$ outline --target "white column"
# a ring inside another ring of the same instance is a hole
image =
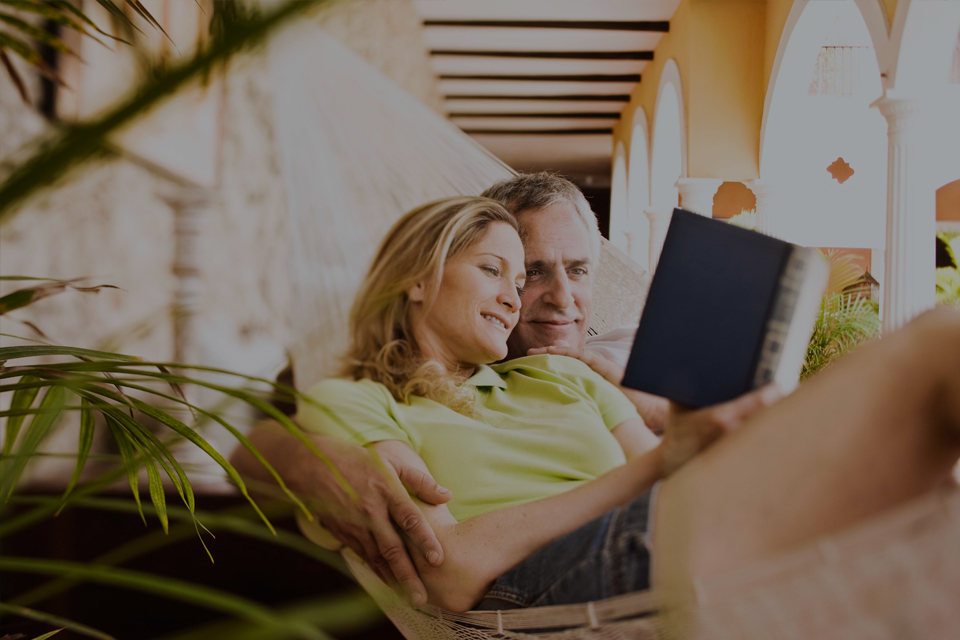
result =
[[[926,176],[927,171],[922,162],[929,143],[923,131],[925,109],[921,100],[914,98],[897,97],[889,90],[884,97],[874,102],[888,122],[887,214],[884,287],[883,298],[883,332],[887,333],[903,326],[912,318],[935,304],[935,191]]]
[[[775,236],[773,231],[774,225],[773,220],[775,216],[775,189],[773,184],[767,181],[756,179],[742,182],[756,196],[756,225],[755,230],[766,235]]]
[[[198,350],[196,325],[195,318],[199,311],[202,299],[202,284],[199,270],[198,241],[203,212],[210,200],[209,195],[202,189],[186,189],[173,195],[162,197],[174,212],[174,233],[175,237],[173,271],[177,281],[174,293],[173,316],[174,348],[173,361],[189,364],[198,364]]]
[[[707,217],[712,217],[713,203],[713,198],[723,181],[719,179],[701,178],[681,178],[674,184],[679,190],[682,209],[703,215]]]
[[[644,213],[649,219],[650,223],[649,246],[649,272],[652,276],[656,268],[660,255],[670,220],[672,216],[672,212],[662,212],[654,210],[645,210]]]

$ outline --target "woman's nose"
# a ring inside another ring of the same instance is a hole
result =
[[[509,283],[501,292],[499,299],[500,304],[515,312],[521,308],[521,302],[519,294],[516,288],[512,283]]]

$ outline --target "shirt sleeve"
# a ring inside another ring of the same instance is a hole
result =
[[[393,402],[386,389],[377,383],[367,380],[355,381],[343,379],[328,379],[317,384],[306,393],[308,400],[301,400],[298,407],[297,422],[305,431],[335,437],[346,442],[360,446],[384,440],[399,440],[412,446],[409,436],[401,427],[393,415]]]
[[[561,356],[569,368],[570,373],[589,396],[594,400],[607,428],[612,429],[626,420],[633,419],[641,419],[632,401],[624,395],[618,387],[608,381],[581,361],[573,358],[568,358]]]

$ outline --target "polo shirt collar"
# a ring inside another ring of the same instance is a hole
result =
[[[497,387],[501,389],[507,389],[507,385],[497,372],[486,365],[478,365],[475,372],[465,383],[477,387]]]

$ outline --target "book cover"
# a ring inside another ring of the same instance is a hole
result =
[[[774,380],[788,393],[796,384],[828,275],[828,265],[813,251],[752,231],[675,208],[651,285],[622,384],[697,408],[729,400]]]

